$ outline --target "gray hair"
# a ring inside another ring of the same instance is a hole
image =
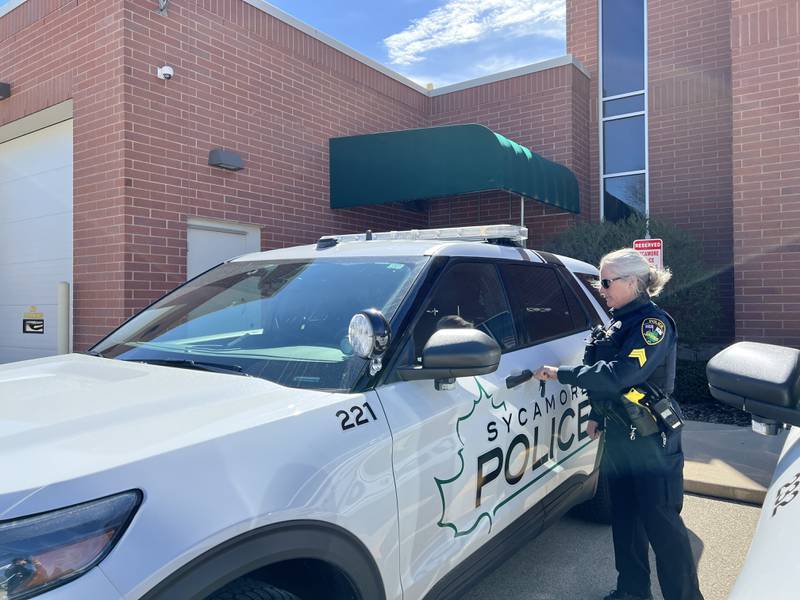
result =
[[[646,292],[652,297],[658,296],[672,276],[670,269],[659,269],[651,265],[643,255],[631,248],[624,248],[609,253],[602,257],[599,267],[608,266],[620,277],[628,277],[632,276],[636,278],[637,289],[640,294]]]

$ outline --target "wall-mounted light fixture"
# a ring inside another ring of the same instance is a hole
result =
[[[11,94],[11,87],[10,83],[4,83],[0,82],[0,100],[7,99]]]
[[[227,170],[236,171],[243,169],[244,165],[243,160],[241,156],[231,151],[227,151],[219,148],[217,149],[212,149],[209,153],[208,165],[219,167]]]

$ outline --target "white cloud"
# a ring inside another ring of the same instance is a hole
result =
[[[390,62],[396,65],[409,65],[424,60],[424,54],[432,50],[481,40],[497,34],[513,37],[536,35],[560,39],[564,37],[565,0],[449,0],[442,6],[435,9],[425,16],[412,22],[407,29],[383,39],[388,51]]]
[[[402,74],[420,85],[425,86],[429,83],[433,83],[437,88],[521,67],[543,59],[538,57],[533,58],[527,55],[520,56],[514,55],[487,55],[473,62],[468,60],[466,65],[458,65],[453,68],[443,69],[439,72],[425,71],[407,71]]]

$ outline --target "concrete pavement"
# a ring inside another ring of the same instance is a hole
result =
[[[779,435],[770,437],[756,434],[748,428],[710,423],[687,421],[682,436],[683,449],[685,457],[684,479],[687,492],[713,497],[761,505],[763,501],[788,432],[783,430]]]

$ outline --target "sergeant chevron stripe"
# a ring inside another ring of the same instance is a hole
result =
[[[642,348],[638,348],[640,349],[635,349],[627,356],[638,360],[640,367],[643,367],[647,360],[646,351]]]

